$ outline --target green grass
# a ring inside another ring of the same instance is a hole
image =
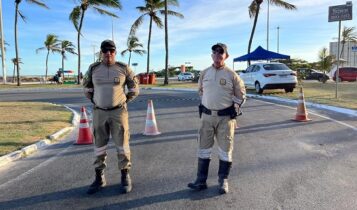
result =
[[[27,102],[0,102],[0,156],[17,150],[41,140],[63,128],[71,125],[72,113],[63,107],[47,103]]]
[[[14,89],[31,88],[82,88],[82,85],[72,84],[65,84],[61,85],[53,84],[21,84],[21,86],[17,86],[16,84],[10,83],[5,84],[7,85],[1,84],[0,85],[0,89]]]

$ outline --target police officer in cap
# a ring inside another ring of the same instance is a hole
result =
[[[118,159],[118,166],[121,173],[121,191],[124,193],[130,192],[132,188],[131,179],[129,173],[131,166],[129,140],[130,136],[129,129],[127,103],[137,97],[139,92],[138,82],[132,70],[126,64],[115,61],[116,51],[116,47],[114,42],[110,40],[104,40],[101,44],[101,51],[102,61],[94,63],[90,66],[84,77],[83,83],[85,96],[90,99],[94,105],[93,110],[93,131],[95,148],[94,148],[96,159],[94,163],[95,169],[95,180],[90,186],[87,192],[89,194],[95,193],[102,189],[106,183],[104,175],[104,170],[106,167],[106,152],[110,135],[116,147]],[[125,86],[127,86],[128,91],[125,93]]]
[[[199,146],[197,155],[198,159],[197,177],[195,181],[188,184],[188,187],[195,190],[202,190],[207,188],[207,178],[211,154],[215,139],[217,140],[219,157],[219,166],[218,175],[219,193],[224,194],[229,191],[228,181],[228,177],[232,164],[232,156],[234,140],[234,135],[236,124],[237,108],[241,106],[246,97],[246,90],[243,82],[235,72],[225,65],[225,61],[229,56],[226,45],[222,43],[218,43],[212,46],[212,53],[213,65],[202,71],[198,83],[198,89],[201,100],[199,108],[201,118],[199,131],[198,142]]]

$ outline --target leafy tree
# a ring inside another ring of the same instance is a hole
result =
[[[352,42],[356,42],[357,40],[357,35],[355,31],[355,27],[347,27],[345,25],[341,34],[342,38],[341,43],[342,43],[342,47],[340,55],[340,59],[342,57],[344,49],[345,43],[350,41]],[[347,59],[348,61],[348,56]]]
[[[163,9],[165,6],[165,2],[161,0],[144,0],[145,4],[144,6],[139,6],[135,8],[141,13],[143,14],[139,16],[139,17],[133,24],[130,31],[130,35],[135,35],[136,32],[139,27],[143,22],[144,19],[147,15],[150,18],[149,23],[148,46],[147,44],[147,74],[149,73],[150,65],[150,46],[151,38],[152,26],[153,22],[158,26],[156,27],[162,28],[163,26],[161,18],[158,15],[158,13],[163,14],[165,14],[165,10]],[[170,15],[179,17],[183,17],[183,15],[174,11],[168,9],[167,14]],[[167,0],[167,4],[170,5],[174,5],[174,6],[178,5],[177,0]]]
[[[77,55],[77,53],[75,51],[75,47],[73,43],[67,40],[59,41],[61,42],[56,45],[56,46],[60,51],[62,58],[62,70],[64,70],[64,60],[67,59],[66,54],[66,52]]]
[[[80,0],[80,4],[73,8],[72,12],[71,12],[69,17],[78,33],[77,34],[77,46],[78,54],[77,52],[78,58],[78,84],[80,84],[80,79],[79,77],[81,72],[80,67],[81,62],[80,61],[81,54],[80,51],[80,42],[81,30],[83,25],[84,15],[88,8],[92,8],[93,9],[100,14],[118,18],[118,16],[111,12],[102,8],[99,7],[101,6],[114,8],[121,9],[122,7],[120,1],[121,0]]]
[[[15,46],[16,60],[19,60],[18,40],[18,35],[17,37],[18,29],[17,31],[18,16],[20,16],[23,21],[26,22],[26,17],[20,12],[19,7],[19,6],[22,1],[23,0],[15,0],[15,21],[14,25],[15,35]],[[26,2],[31,3],[44,8],[48,9],[48,7],[40,0],[26,0]],[[20,76],[20,68],[19,66],[20,62],[16,62],[17,70],[17,86],[19,86],[21,85]]]
[[[23,61],[22,63],[21,58],[16,59],[18,58],[12,58],[11,60],[14,66],[13,71],[12,83],[16,82],[15,81],[15,74],[17,66],[18,66],[17,63],[19,63],[23,64]],[[19,62],[17,62],[18,59]]]
[[[129,35],[127,42],[127,49],[123,50],[121,53],[122,56],[129,52],[129,57],[128,64],[130,67],[131,56],[132,52],[141,55],[142,55],[147,52],[146,51],[142,49],[138,49],[143,47],[143,44],[140,43],[138,38],[137,37],[133,35]]]
[[[329,55],[326,47],[323,47],[319,52],[319,66],[321,70],[325,73],[330,71],[332,66],[333,56]]]
[[[59,44],[58,36],[57,36],[53,34],[48,34],[44,43],[44,47],[38,48],[36,51],[36,53],[43,50],[47,50],[46,61],[45,77],[45,81],[47,81],[48,71],[48,63],[49,53],[52,52],[59,52],[61,51],[57,48],[58,42]]]
[[[250,37],[248,47],[248,53],[252,52],[251,51],[251,47],[253,38],[255,31],[256,26],[260,10],[261,5],[263,2],[263,0],[253,0],[250,5],[249,8],[249,14],[250,18],[253,18],[254,16],[254,21]],[[271,3],[270,4],[290,10],[292,10],[296,9],[296,6],[286,2],[282,0],[267,0]],[[250,65],[250,60],[248,60],[248,65]]]

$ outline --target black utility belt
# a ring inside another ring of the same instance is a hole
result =
[[[201,104],[202,113],[204,113],[208,115],[226,116],[231,116],[235,114],[236,112],[235,107],[234,109],[234,105],[233,105],[230,107],[220,110],[211,110],[207,108],[203,105]]]
[[[103,108],[96,106],[94,106],[94,109],[99,109],[105,111],[109,111],[122,108],[124,106],[122,105],[118,105],[118,106],[107,108]]]

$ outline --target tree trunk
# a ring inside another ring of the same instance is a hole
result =
[[[45,81],[47,81],[48,71],[48,63],[49,51],[50,53],[49,48],[47,53],[46,60],[46,68],[45,77]]]
[[[17,78],[17,86],[20,86],[21,84],[20,76],[20,72],[18,71],[20,71],[19,62],[18,63],[19,59],[18,42],[17,30],[18,16],[18,10],[19,4],[16,4],[15,9],[15,47],[16,59],[17,63],[16,61]]]
[[[64,52],[62,52],[62,71],[64,71]]]
[[[80,42],[81,30],[83,22],[85,10],[82,10],[81,18],[80,20],[80,24],[78,30],[77,40],[78,52],[78,71],[77,80],[77,84],[80,84],[80,75],[81,71],[80,66],[81,68],[81,63],[80,46]]]
[[[129,56],[128,65],[130,68],[131,55],[131,51],[129,51]]]
[[[152,25],[152,21],[153,21],[151,16],[150,15],[150,19],[149,32],[148,38],[147,55],[147,74],[149,74],[150,62],[150,47],[151,37]]]
[[[252,29],[249,41],[248,50],[248,55],[251,51],[251,46],[253,38],[255,31],[256,26],[259,14],[260,6],[260,4],[258,4],[256,14],[254,18],[253,28]],[[248,61],[248,65],[249,67],[251,63],[249,59]]]
[[[15,81],[15,76],[16,64],[14,63],[13,73],[12,82],[13,84]]]
[[[168,52],[169,54],[168,47],[168,17],[167,8],[168,10],[167,5],[167,0],[165,0],[165,50],[166,54],[165,61],[165,76],[164,85],[168,85],[169,81],[168,83],[168,62],[169,56]]]

